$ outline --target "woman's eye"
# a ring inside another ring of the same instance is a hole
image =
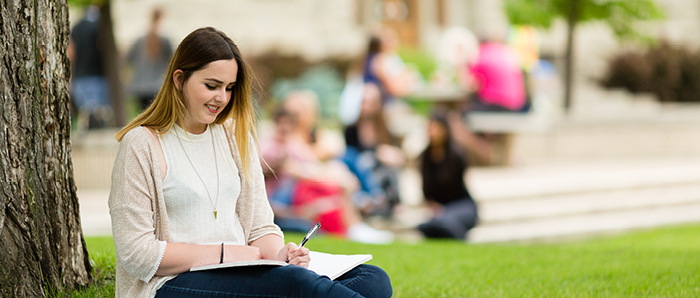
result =
[[[232,91],[233,90],[233,86],[226,88],[226,91]]]
[[[205,84],[207,88],[207,89],[211,90],[215,90],[217,88],[214,86],[209,84]]]

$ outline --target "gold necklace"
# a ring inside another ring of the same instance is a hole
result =
[[[219,177],[218,164],[216,152],[216,148],[214,142],[214,136],[212,130],[214,128],[208,128],[210,132],[211,136],[214,155],[216,172],[217,180],[217,186],[216,201],[212,201],[210,194],[206,185],[194,166],[185,149],[182,143],[176,128],[174,128],[177,138],[186,157],[198,177],[202,183],[204,187],[208,197],[214,209],[213,211],[215,219],[217,219],[218,212],[217,207],[219,192],[219,183],[220,185]],[[187,133],[189,132],[185,131],[187,135]]]

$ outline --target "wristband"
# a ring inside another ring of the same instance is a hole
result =
[[[221,246],[220,264],[223,263],[224,257],[224,243],[222,243]]]

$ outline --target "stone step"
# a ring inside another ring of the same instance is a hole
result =
[[[479,201],[479,212],[481,224],[486,224],[523,221],[583,214],[591,214],[624,210],[645,209],[690,204],[700,204],[700,183],[693,184],[683,184],[658,187],[623,189],[600,192],[593,192],[564,195],[558,195],[536,198],[526,198],[518,200],[497,200],[493,201],[485,200]]]
[[[642,158],[687,157],[699,156],[700,150],[700,121],[698,117],[699,113],[694,114],[695,120],[683,119],[687,116],[677,113],[672,117],[664,117],[660,116],[648,121],[620,120],[616,122],[608,121],[603,121],[599,123],[583,124],[570,123],[565,121],[554,124],[552,129],[544,133],[519,133],[515,135],[512,142],[513,162],[539,162],[556,160],[560,161],[610,159],[634,157]]]
[[[494,224],[479,225],[470,231],[468,237],[469,241],[474,243],[497,242],[530,241],[537,241],[568,238],[619,232],[635,229],[646,228],[700,221],[700,203],[633,210],[624,210],[620,211],[549,218]]]
[[[469,233],[471,242],[534,241],[591,235],[678,223],[700,221],[700,159],[666,159],[661,160],[612,161],[591,163],[574,163],[502,168],[472,168],[465,178],[479,207],[480,224]],[[420,176],[417,170],[406,170],[401,177],[403,193],[411,194],[406,202],[418,207],[422,201]]]
[[[675,159],[612,161],[589,162],[502,168],[477,168],[471,169],[465,178],[472,194],[477,201],[511,200],[519,200],[525,198],[540,198],[549,196],[623,190],[628,189],[662,187],[683,184],[700,184],[700,158],[681,158]]]

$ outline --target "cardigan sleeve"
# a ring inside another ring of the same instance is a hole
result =
[[[121,142],[112,174],[112,184],[109,199],[109,204],[113,234],[117,256],[117,264],[121,266],[131,275],[146,283],[155,275],[165,251],[166,242],[157,239],[154,220],[156,216],[154,209],[157,193],[154,174],[156,166],[153,161],[153,153],[149,146],[150,140],[143,129],[138,128],[132,130],[124,136]]]

